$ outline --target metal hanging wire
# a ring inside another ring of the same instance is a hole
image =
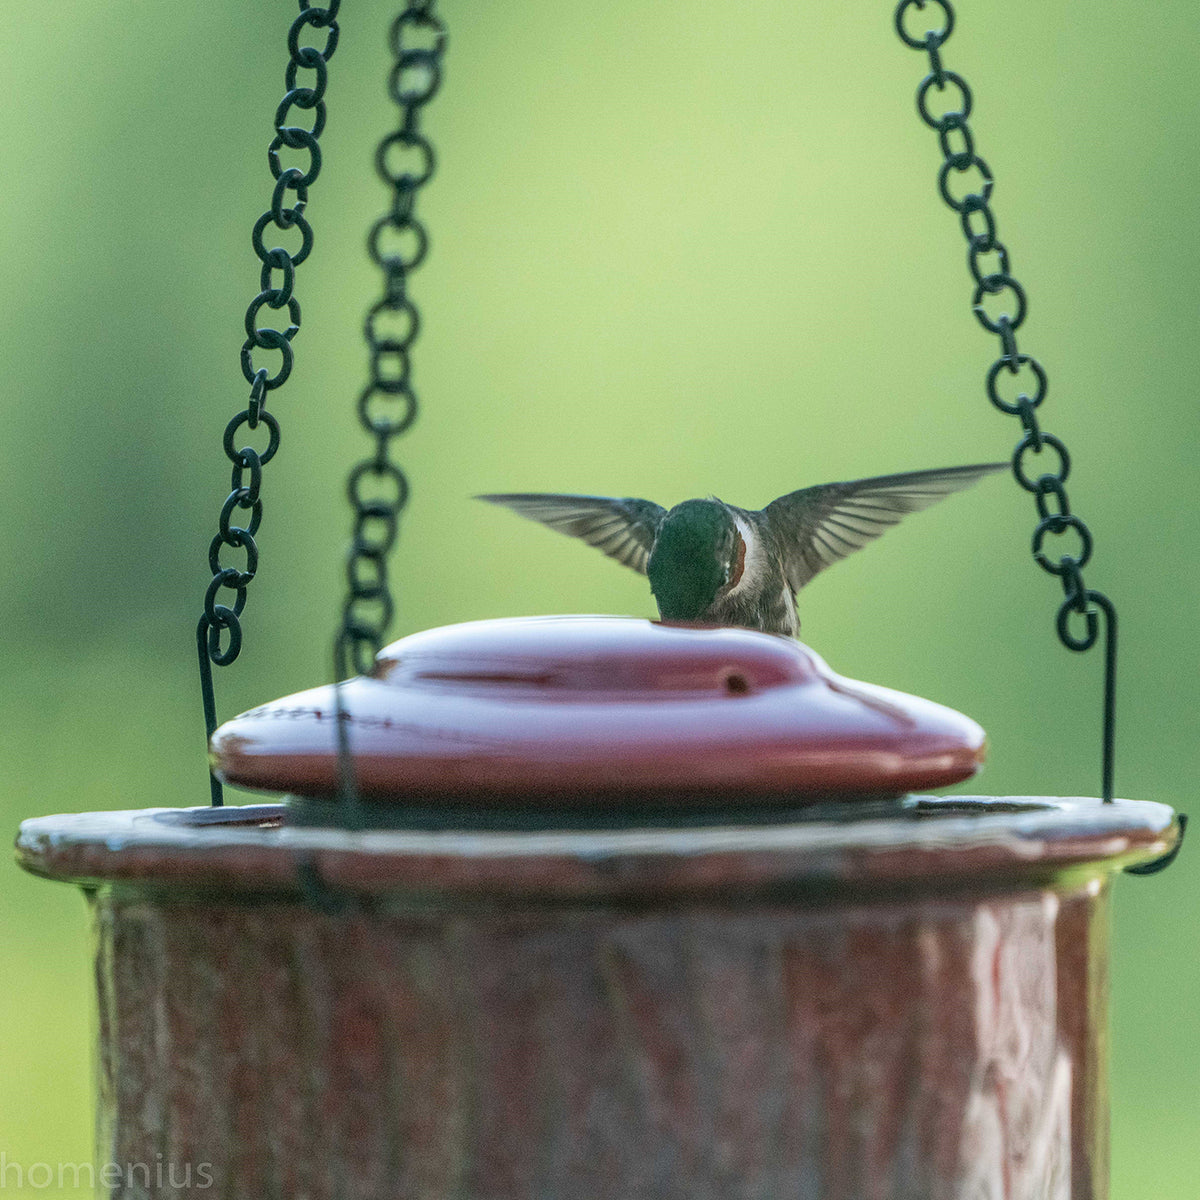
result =
[[[270,206],[254,224],[250,241],[261,265],[260,291],[248,307],[245,318],[246,339],[241,350],[241,369],[251,388],[247,407],[233,417],[224,431],[224,450],[232,465],[232,489],[221,509],[218,532],[210,544],[209,565],[212,572],[196,634],[206,738],[210,738],[217,726],[212,665],[227,666],[239,656],[242,645],[241,615],[246,604],[247,590],[257,572],[259,555],[255,537],[262,522],[261,470],[275,456],[280,444],[280,423],[267,408],[267,395],[284,384],[293,370],[292,342],[301,325],[301,310],[294,293],[296,268],[310,256],[314,241],[313,229],[304,214],[310,187],[318,177],[322,163],[319,139],[326,123],[327,64],[335,52],[339,38],[338,11],[342,0],[330,0],[322,7],[300,0],[300,10],[287,35],[289,61],[285,69],[286,92],[275,113],[275,135],[268,148],[268,162],[275,183]],[[263,237],[272,223],[279,232],[299,230],[300,246],[294,253],[277,246],[267,250]],[[263,424],[268,430],[267,447],[260,451],[248,446],[235,449],[235,439],[244,424],[251,432]],[[288,327],[283,330],[257,325],[263,308],[288,311]],[[285,148],[308,153],[307,170],[283,166],[279,153]],[[254,362],[255,351],[278,351],[282,359],[274,375]],[[222,548],[245,551],[244,569],[221,564]],[[324,31],[324,47],[300,44],[305,30]],[[210,773],[211,805],[223,805],[223,785]],[[291,124],[294,109],[313,114],[309,127]],[[231,523],[239,510],[251,514],[244,526]],[[217,601],[222,589],[233,592],[232,606]],[[228,642],[222,647],[222,631],[227,631]]]
[[[974,96],[962,76],[943,67],[941,49],[954,31],[955,15],[950,0],[900,0],[895,11],[895,29],[906,46],[927,53],[930,69],[916,91],[918,116],[937,134],[943,162],[938,174],[938,190],[943,200],[958,216],[968,246],[967,264],[975,285],[971,308],[982,327],[999,338],[1001,354],[988,370],[984,387],[989,400],[1001,412],[1019,418],[1024,432],[1012,455],[1013,475],[1020,486],[1033,495],[1039,518],[1032,539],[1032,555],[1040,567],[1060,580],[1065,594],[1056,614],[1056,631],[1062,644],[1076,653],[1090,650],[1099,640],[1101,615],[1105,633],[1102,735],[1101,793],[1105,803],[1112,802],[1114,789],[1115,688],[1118,626],[1116,608],[1105,595],[1086,586],[1082,572],[1092,556],[1093,538],[1085,522],[1071,511],[1065,484],[1072,464],[1064,442],[1041,429],[1037,413],[1048,391],[1048,375],[1037,359],[1018,350],[1016,333],[1028,316],[1027,294],[1010,271],[1010,252],[998,235],[996,218],[990,203],[995,180],[985,160],[978,155],[969,122]],[[939,15],[939,27],[914,37],[906,24],[910,11],[928,7]],[[1056,466],[1032,479],[1027,470],[1027,455],[1041,456],[1049,447]],[[1073,549],[1053,557],[1044,550],[1047,536],[1060,538],[1071,534],[1077,539]],[[1006,374],[1017,393],[1014,400],[1001,395],[1000,380]],[[934,112],[935,94],[949,101]],[[1072,628],[1072,619],[1084,621],[1082,633]],[[996,313],[998,298],[1005,311]],[[966,192],[956,196],[955,184]]]
[[[387,87],[401,114],[400,126],[381,141],[376,154],[376,171],[392,189],[391,207],[369,231],[368,252],[383,274],[383,295],[368,311],[364,329],[370,356],[370,379],[358,398],[359,421],[375,442],[374,453],[351,469],[347,488],[354,515],[353,541],[347,560],[347,591],[334,650],[340,797],[348,821],[357,807],[349,729],[339,683],[352,673],[369,674],[395,611],[386,564],[409,493],[407,477],[390,456],[391,440],[411,427],[418,410],[410,354],[419,330],[419,311],[408,295],[408,277],[426,258],[429,236],[414,211],[417,194],[433,177],[436,161],[432,145],[420,130],[421,111],[439,89],[447,33],[430,0],[409,0],[389,32],[394,61]],[[1117,613],[1107,596],[1086,586],[1082,573],[1092,554],[1092,533],[1071,509],[1065,485],[1072,464],[1064,442],[1041,429],[1037,412],[1048,391],[1048,374],[1035,358],[1018,350],[1016,334],[1028,314],[1027,295],[1015,277],[990,204],[995,178],[977,152],[969,121],[974,99],[964,77],[943,67],[940,50],[953,32],[955,17],[950,0],[900,0],[895,11],[895,29],[905,45],[928,54],[930,70],[917,89],[917,113],[937,134],[944,161],[938,173],[938,193],[959,218],[967,244],[968,269],[975,282],[972,310],[984,329],[999,337],[1001,353],[986,375],[985,392],[996,409],[1019,418],[1024,432],[1013,453],[1013,473],[1019,485],[1033,495],[1039,518],[1032,539],[1032,555],[1043,569],[1059,578],[1065,593],[1054,624],[1064,646],[1081,653],[1096,645],[1104,617],[1105,647],[1101,790],[1105,803],[1113,799]],[[261,472],[280,447],[280,423],[266,408],[267,395],[287,381],[293,366],[292,341],[302,323],[294,293],[295,270],[313,250],[313,230],[304,215],[309,188],[320,173],[328,62],[337,47],[339,0],[319,6],[300,0],[301,11],[289,30],[285,96],[278,107],[268,161],[276,183],[270,208],[255,223],[251,242],[262,266],[260,291],[248,308],[240,363],[251,389],[248,405],[231,420],[224,433],[224,449],[233,466],[231,485],[208,556],[212,575],[196,634],[207,736],[217,728],[212,665],[228,665],[238,657],[242,643],[240,617],[258,565],[257,532],[262,521]],[[279,231],[299,229],[302,244],[295,253],[265,246],[263,235],[272,222]],[[941,26],[914,37],[906,23],[911,9],[939,11]],[[235,437],[243,425],[254,431],[262,423],[269,430],[266,449],[235,448]],[[256,324],[261,309],[288,310],[289,326],[283,331]],[[1030,478],[1026,455],[1040,456],[1049,446],[1057,467]],[[1078,545],[1054,558],[1044,551],[1046,537],[1076,536]],[[277,350],[282,360],[275,375],[253,363],[254,350]],[[281,166],[281,148],[308,151],[308,170]],[[245,550],[244,569],[221,564],[222,547]],[[299,44],[305,27],[327,31],[324,48]],[[313,111],[310,127],[287,124],[293,109]],[[952,104],[934,113],[932,96],[950,88]],[[1018,394],[1011,400],[1001,395],[1002,372],[1011,378]],[[951,181],[968,178],[973,189],[958,197]],[[212,804],[223,803],[221,784],[212,777]],[[238,509],[251,513],[245,526],[231,524]],[[232,606],[216,601],[222,589],[234,592]],[[297,86],[300,70],[313,71],[309,86]],[[995,300],[1005,299],[1005,310],[994,315]],[[1082,617],[1083,632],[1071,628]]]
[[[390,44],[394,60],[388,81],[388,93],[400,111],[399,127],[382,139],[375,156],[376,173],[392,190],[390,209],[373,224],[367,239],[368,253],[383,275],[383,293],[368,311],[363,329],[369,352],[369,380],[357,399],[359,423],[374,442],[374,453],[351,468],[347,489],[354,515],[353,538],[346,565],[347,590],[334,649],[334,672],[337,713],[338,791],[344,822],[355,824],[358,810],[348,716],[342,703],[341,682],[352,674],[369,674],[395,612],[386,559],[397,537],[399,516],[409,497],[408,479],[391,457],[391,441],[408,430],[416,418],[418,402],[412,379],[411,351],[420,329],[419,311],[408,293],[409,274],[422,264],[428,252],[428,233],[415,212],[418,195],[434,175],[436,160],[432,145],[421,129],[421,114],[440,88],[447,36],[444,24],[434,13],[434,0],[410,0],[391,25]]]

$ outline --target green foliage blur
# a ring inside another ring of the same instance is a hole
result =
[[[493,615],[581,611],[651,615],[646,582],[582,546],[467,498],[476,491],[557,490],[643,495],[665,503],[711,492],[753,507],[810,482],[1008,457],[1020,427],[988,406],[981,383],[997,347],[972,318],[963,236],[936,194],[937,144],[912,107],[925,60],[896,41],[891,4],[607,0],[443,0],[451,35],[446,84],[427,116],[440,167],[421,201],[434,246],[413,287],[424,317],[414,373],[423,413],[399,449],[413,488],[394,565],[400,609],[394,633]],[[220,432],[247,397],[238,364],[244,310],[259,284],[248,232],[271,195],[266,159],[294,2],[210,0],[203,4],[58,0],[0,9],[7,96],[0,171],[0,406],[5,450],[0,492],[3,823],[60,811],[206,803],[205,761],[192,635],[208,576],[207,549],[229,481]],[[1143,7],[962,3],[945,61],[974,87],[976,144],[997,177],[993,207],[1032,308],[1019,340],[1051,373],[1043,423],[1072,449],[1071,500],[1097,537],[1087,582],[1111,594],[1122,612],[1117,792],[1191,808],[1198,694],[1197,425],[1200,142],[1195,138],[1200,5],[1174,0]],[[935,698],[974,715],[990,732],[991,760],[979,789],[995,794],[1096,794],[1101,656],[1068,654],[1053,634],[1060,588],[1029,559],[1033,501],[1003,476],[947,501],[820,578],[802,597],[803,636],[841,672]],[[348,526],[343,477],[366,447],[352,410],[366,367],[359,326],[379,287],[362,242],[386,195],[370,169],[374,144],[393,119],[383,87],[389,3],[344,4],[341,44],[332,63],[324,170],[311,195],[317,249],[297,274],[303,317],[292,380],[271,398],[285,438],[265,477],[260,573],[249,594],[242,659],[216,682],[222,717],[327,679]],[[1164,876],[1116,881],[1113,958],[1113,1194],[1123,1200],[1193,1200],[1200,1171],[1200,939],[1195,846]],[[9,1162],[85,1161],[91,1156],[90,984],[85,906],[75,891],[0,871],[0,1147]]]

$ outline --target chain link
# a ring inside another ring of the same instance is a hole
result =
[[[367,253],[383,274],[382,296],[367,311],[363,330],[369,353],[369,379],[356,401],[360,423],[374,443],[374,452],[351,470],[346,488],[354,516],[352,542],[346,565],[347,590],[334,649],[338,782],[343,822],[350,827],[360,823],[347,716],[343,706],[340,682],[352,674],[369,674],[395,612],[388,579],[387,557],[397,538],[399,518],[410,494],[407,476],[391,458],[391,441],[408,430],[417,416],[418,398],[412,382],[411,351],[420,330],[420,314],[408,293],[408,276],[424,262],[429,246],[428,232],[415,214],[417,194],[431,179],[436,167],[434,149],[419,127],[422,110],[435,96],[441,83],[447,29],[434,12],[434,0],[409,0],[390,28],[390,44],[394,61],[388,80],[388,93],[400,111],[399,127],[381,140],[374,159],[378,175],[392,190],[390,207],[369,229]]]
[[[285,70],[286,93],[275,112],[275,135],[268,149],[268,164],[275,182],[270,207],[255,223],[251,237],[253,250],[262,264],[259,294],[249,303],[244,320],[246,339],[240,351],[241,370],[251,389],[246,408],[233,417],[224,431],[223,448],[232,465],[231,491],[221,509],[218,530],[209,548],[209,566],[213,574],[205,594],[204,609],[196,631],[206,732],[210,738],[217,725],[211,665],[226,666],[239,656],[243,638],[240,620],[258,565],[259,553],[255,538],[262,520],[261,470],[276,455],[280,441],[280,425],[266,405],[269,393],[285,384],[293,368],[292,342],[301,325],[301,308],[294,294],[295,270],[313,250],[313,230],[304,214],[310,188],[322,169],[319,139],[326,122],[327,63],[336,49],[339,33],[337,18],[341,0],[328,0],[320,6],[299,0],[300,14],[293,20],[287,38],[290,59]],[[280,233],[298,229],[301,243],[294,254],[278,246],[267,250],[263,237],[271,223]],[[265,425],[268,444],[260,451],[248,445],[236,449],[236,439],[243,426],[253,431]],[[307,170],[284,166],[279,153],[285,148],[308,153]],[[286,311],[288,324],[284,330],[258,324],[262,310]],[[324,48],[300,44],[306,28],[324,32]],[[255,361],[256,351],[279,353],[274,372]],[[240,567],[221,562],[224,549],[245,554]],[[211,776],[212,804],[223,804],[222,785]],[[309,126],[288,123],[307,111],[313,115]],[[232,593],[232,604],[219,602],[222,589]],[[311,72],[301,83],[300,71]],[[237,514],[249,513],[248,521]]]
[[[391,26],[390,41],[394,59],[387,91],[400,110],[399,128],[383,137],[375,156],[376,171],[392,191],[390,209],[373,224],[366,241],[370,258],[383,272],[382,296],[369,308],[363,328],[369,352],[369,380],[356,401],[359,420],[374,443],[374,452],[351,470],[346,490],[354,513],[353,538],[347,561],[347,590],[336,647],[337,678],[370,672],[395,610],[388,582],[386,559],[396,540],[399,516],[407,501],[410,488],[403,470],[391,460],[391,441],[410,427],[417,414],[417,396],[412,382],[411,351],[420,329],[419,311],[408,295],[408,275],[422,264],[428,251],[428,233],[414,212],[419,191],[431,180],[436,164],[433,147],[420,130],[421,109],[433,99],[440,86],[447,30],[434,12],[434,0],[410,0]]]
[[[1018,349],[1017,334],[1029,313],[1026,292],[1011,272],[1009,248],[1000,240],[991,200],[995,182],[988,164],[978,155],[969,122],[974,100],[966,80],[943,66],[941,53],[953,30],[956,18],[950,0],[900,0],[895,12],[895,29],[906,46],[927,53],[930,69],[916,91],[918,116],[937,133],[943,160],[938,176],[938,190],[944,202],[958,215],[967,243],[967,263],[974,285],[971,309],[982,327],[1000,340],[1000,355],[987,372],[985,388],[989,401],[1001,412],[1019,418],[1024,432],[1011,458],[1017,484],[1034,496],[1039,518],[1031,544],[1037,564],[1059,579],[1065,593],[1054,622],[1061,642],[1072,651],[1089,651],[1099,639],[1099,614],[1106,619],[1102,769],[1102,795],[1105,802],[1112,801],[1117,627],[1116,609],[1104,595],[1087,587],[1082,572],[1092,554],[1092,537],[1084,521],[1072,513],[1065,485],[1072,464],[1064,442],[1041,429],[1038,412],[1048,390],[1047,372],[1036,359]],[[913,34],[914,10],[932,12],[938,25],[919,36]],[[1076,542],[1055,557],[1044,550],[1048,537],[1060,538],[1073,533]],[[1054,468],[1031,477],[1027,456],[1040,460],[1050,448]],[[1017,398],[1008,400],[1000,392],[1000,381],[1006,372]],[[1071,623],[1082,617],[1083,629],[1077,634]]]

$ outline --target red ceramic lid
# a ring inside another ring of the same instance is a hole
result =
[[[742,629],[667,626],[636,619],[601,617],[544,617],[484,621],[430,630],[401,639],[381,652],[372,676],[352,679],[342,686],[359,793],[366,798],[416,802],[485,802],[508,807],[535,799],[566,808],[625,798],[681,805],[699,797],[788,802],[804,797],[861,795],[875,797],[952,784],[974,775],[983,759],[984,733],[977,724],[956,711],[903,693],[838,677],[815,652],[789,639]],[[336,793],[335,693],[328,685],[276,701],[241,715],[219,728],[210,743],[214,771],[227,784],[320,797]]]

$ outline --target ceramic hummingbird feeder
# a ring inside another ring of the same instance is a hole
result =
[[[1103,1198],[1107,1171],[1106,1006],[1108,881],[1114,870],[1162,858],[1179,836],[1171,809],[1148,802],[907,795],[907,790],[969,778],[981,760],[983,733],[968,717],[923,700],[837,677],[813,652],[784,638],[744,630],[676,628],[613,618],[535,618],[435,629],[389,646],[372,675],[343,685],[341,705],[359,789],[350,823],[338,793],[337,696],[323,688],[266,705],[225,724],[212,739],[213,766],[228,782],[292,792],[286,804],[51,817],[23,825],[17,851],[28,870],[84,886],[95,912],[101,1011],[101,1156],[113,1161],[205,1162],[222,1194],[486,1200],[681,1200],[695,1196]]]
[[[58,816],[24,823],[17,850],[26,869],[84,886],[94,910],[100,987],[101,1157],[108,1161],[204,1162],[222,1195],[491,1200],[688,1200],[692,1197],[1104,1198],[1107,1178],[1107,909],[1111,872],[1166,855],[1179,836],[1171,809],[1144,801],[896,795],[904,789],[969,776],[978,766],[983,734],[971,720],[934,704],[837,677],[805,648],[768,634],[669,628],[630,620],[572,618],[483,623],[415,635],[386,650],[374,675],[345,686],[343,704],[361,790],[354,829],[341,821],[331,688],[290,697],[230,721],[213,738],[214,765],[228,780],[294,791],[287,804]]]

